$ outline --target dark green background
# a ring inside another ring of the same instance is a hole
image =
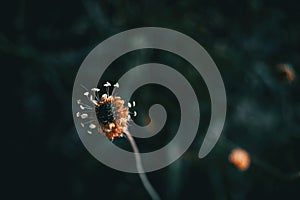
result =
[[[199,74],[195,74],[191,66],[176,55],[166,52],[155,50],[135,51],[121,57],[113,63],[99,83],[100,85],[106,80],[115,81],[127,70],[136,65],[154,61],[170,65],[179,71],[190,81],[198,96],[201,109],[201,122],[198,136],[189,150],[177,161],[168,167],[148,174],[150,180],[164,199],[299,199],[299,177],[295,179],[294,174],[300,170],[300,128],[299,83],[298,78],[300,62],[300,5],[297,0],[275,1],[248,0],[244,1],[205,1],[197,0],[177,1],[111,1],[107,0],[99,1],[90,0],[74,1],[46,1],[21,0],[2,2],[0,8],[0,54],[3,95],[2,114],[5,119],[2,124],[3,159],[1,163],[3,170],[1,195],[9,194],[8,199],[149,199],[136,174],[123,173],[106,167],[91,156],[84,147],[78,136],[73,123],[71,105],[71,97],[73,84],[77,71],[86,55],[97,45],[108,37],[128,29],[147,26],[155,26],[173,29],[190,36],[202,45],[215,61],[223,78],[228,98],[228,113],[222,137],[212,152],[205,158],[201,160],[196,157],[209,122],[210,112],[210,101],[206,86]],[[143,124],[148,123],[147,109],[154,103],[161,103],[166,107],[169,117],[164,129],[156,136],[148,140],[137,139],[138,145],[143,152],[154,150],[166,144],[175,135],[179,123],[180,111],[178,104],[171,91],[163,87],[155,85],[148,85],[139,89],[132,97],[137,103],[138,116],[135,122]],[[243,148],[251,154],[252,162],[250,168],[243,172],[238,171],[228,160],[228,155],[231,149],[238,146]],[[279,76],[275,66],[280,63],[287,63],[293,66],[296,77],[295,81],[289,82]],[[118,139],[114,143],[129,149],[127,141]]]

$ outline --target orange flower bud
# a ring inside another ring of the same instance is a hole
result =
[[[287,64],[279,64],[278,66],[277,64],[277,69],[281,76],[281,79],[282,77],[284,81],[285,80],[289,82],[291,82],[295,80],[295,72],[291,65]]]
[[[240,170],[242,171],[247,170],[250,164],[251,158],[250,160],[250,156],[245,150],[238,148],[236,148],[232,150],[229,156],[229,161],[234,165]]]

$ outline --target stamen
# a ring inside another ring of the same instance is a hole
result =
[[[80,105],[80,108],[83,110],[86,108],[82,105]]]
[[[92,134],[92,132],[88,130],[87,133]]]
[[[137,112],[135,111],[134,110],[133,116],[137,116]]]
[[[119,87],[119,83],[115,83],[114,86],[113,90],[111,95],[114,95],[114,93],[117,87],[118,89]]]
[[[91,91],[95,92],[99,92],[101,90],[98,88],[92,88]]]
[[[132,103],[134,108],[136,104],[134,100]]]
[[[114,87],[119,88],[119,83],[115,83],[117,84],[114,84]]]
[[[132,106],[130,102],[128,102],[128,107],[131,108]]]
[[[89,126],[90,129],[92,129],[96,128],[96,125],[91,123]]]
[[[108,82],[107,82],[103,85],[106,87],[108,87],[112,85]]]
[[[92,102],[95,106],[96,105],[98,104],[96,100],[92,100]]]
[[[76,115],[78,117],[80,117],[80,112],[77,112]]]
[[[81,118],[84,119],[86,119],[88,116],[88,114],[84,113],[85,114],[81,114]]]
[[[86,104],[82,103],[80,103],[80,107],[83,111],[85,109],[92,110],[92,107]]]
[[[89,99],[93,104],[97,105],[97,101],[93,99],[93,97],[94,96],[90,95],[90,99]]]

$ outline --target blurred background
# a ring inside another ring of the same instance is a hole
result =
[[[212,57],[219,69],[226,88],[228,104],[226,121],[222,136],[213,150],[208,156],[200,160],[197,155],[210,120],[210,99],[204,81],[186,61],[174,54],[158,50],[139,50],[123,55],[113,63],[100,80],[99,85],[108,80],[114,82],[125,72],[137,65],[149,62],[158,62],[174,67],[187,78],[197,93],[201,111],[201,121],[199,131],[193,144],[181,158],[166,168],[146,174],[163,199],[214,199],[218,200],[241,199],[299,199],[300,177],[300,124],[299,86],[300,46],[300,5],[297,0],[275,1],[244,0],[209,1],[195,0],[177,1],[167,0],[155,1],[145,0],[141,1],[93,0],[54,1],[21,0],[2,2],[0,9],[0,52],[5,103],[3,107],[5,120],[2,133],[3,150],[1,195],[8,195],[6,199],[28,198],[33,199],[150,199],[137,174],[130,174],[117,171],[102,164],[89,154],[79,139],[73,122],[71,104],[72,87],[77,72],[86,55],[97,45],[108,37],[128,29],[149,26],[170,28],[190,36],[202,45]],[[151,139],[136,139],[141,152],[145,152],[157,149],[168,143],[176,133],[180,120],[180,108],[174,94],[166,88],[158,85],[144,85],[131,96],[137,103],[138,116],[133,120],[142,126],[149,123],[148,108],[155,103],[160,103],[167,109],[168,120],[161,132]],[[125,139],[117,139],[114,143],[125,148],[128,144]]]

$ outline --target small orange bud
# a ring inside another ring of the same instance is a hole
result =
[[[291,82],[295,80],[295,72],[291,65],[287,64],[279,64],[278,66],[277,64],[277,69],[279,73],[279,74],[283,80],[285,80],[289,82]]]
[[[250,156],[245,150],[238,148],[236,148],[232,150],[229,156],[229,161],[234,165],[240,170],[242,171],[247,170],[250,164]]]

